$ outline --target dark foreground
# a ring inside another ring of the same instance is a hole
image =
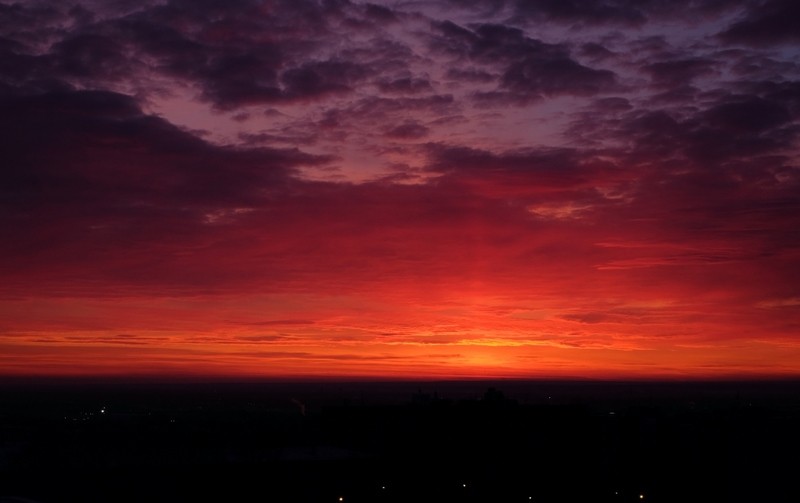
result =
[[[0,388],[0,503],[32,500],[43,503],[80,502],[203,502],[207,501],[356,502],[755,502],[800,502],[800,383],[697,383],[441,382],[435,383],[130,384],[70,383],[5,383]]]

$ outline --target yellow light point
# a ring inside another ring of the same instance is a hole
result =
[[[644,495],[642,494],[640,494],[639,497],[640,500],[644,499]]]
[[[339,502],[343,502],[344,498],[343,497],[339,497],[338,500]]]

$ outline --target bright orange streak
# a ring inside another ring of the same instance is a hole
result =
[[[796,375],[800,370],[800,348],[788,332],[765,340],[754,337],[760,318],[748,319],[758,307],[747,313],[727,313],[725,317],[701,316],[707,306],[677,305],[669,302],[631,303],[605,309],[604,320],[595,307],[590,311],[578,303],[565,311],[546,299],[531,300],[530,309],[488,296],[400,306],[372,299],[289,296],[213,299],[214,309],[203,309],[209,299],[42,300],[19,302],[4,313],[13,337],[6,338],[0,358],[0,368],[4,374],[135,374],[270,377],[314,377],[337,376],[398,378],[553,377],[627,378],[699,378]],[[731,338],[723,331],[735,323],[741,338]]]

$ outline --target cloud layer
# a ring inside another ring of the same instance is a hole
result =
[[[800,315],[800,170],[797,139],[800,132],[800,41],[785,20],[795,18],[796,5],[785,1],[594,2],[506,1],[463,2],[227,1],[0,2],[0,339],[0,373],[98,373],[251,375],[700,377],[798,374]]]

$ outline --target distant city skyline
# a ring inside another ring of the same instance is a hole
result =
[[[432,1],[224,0],[0,1],[0,375],[261,378],[483,378],[704,379],[800,377],[800,167],[797,142],[800,131],[800,4],[789,0],[600,0],[593,2],[534,0]]]

